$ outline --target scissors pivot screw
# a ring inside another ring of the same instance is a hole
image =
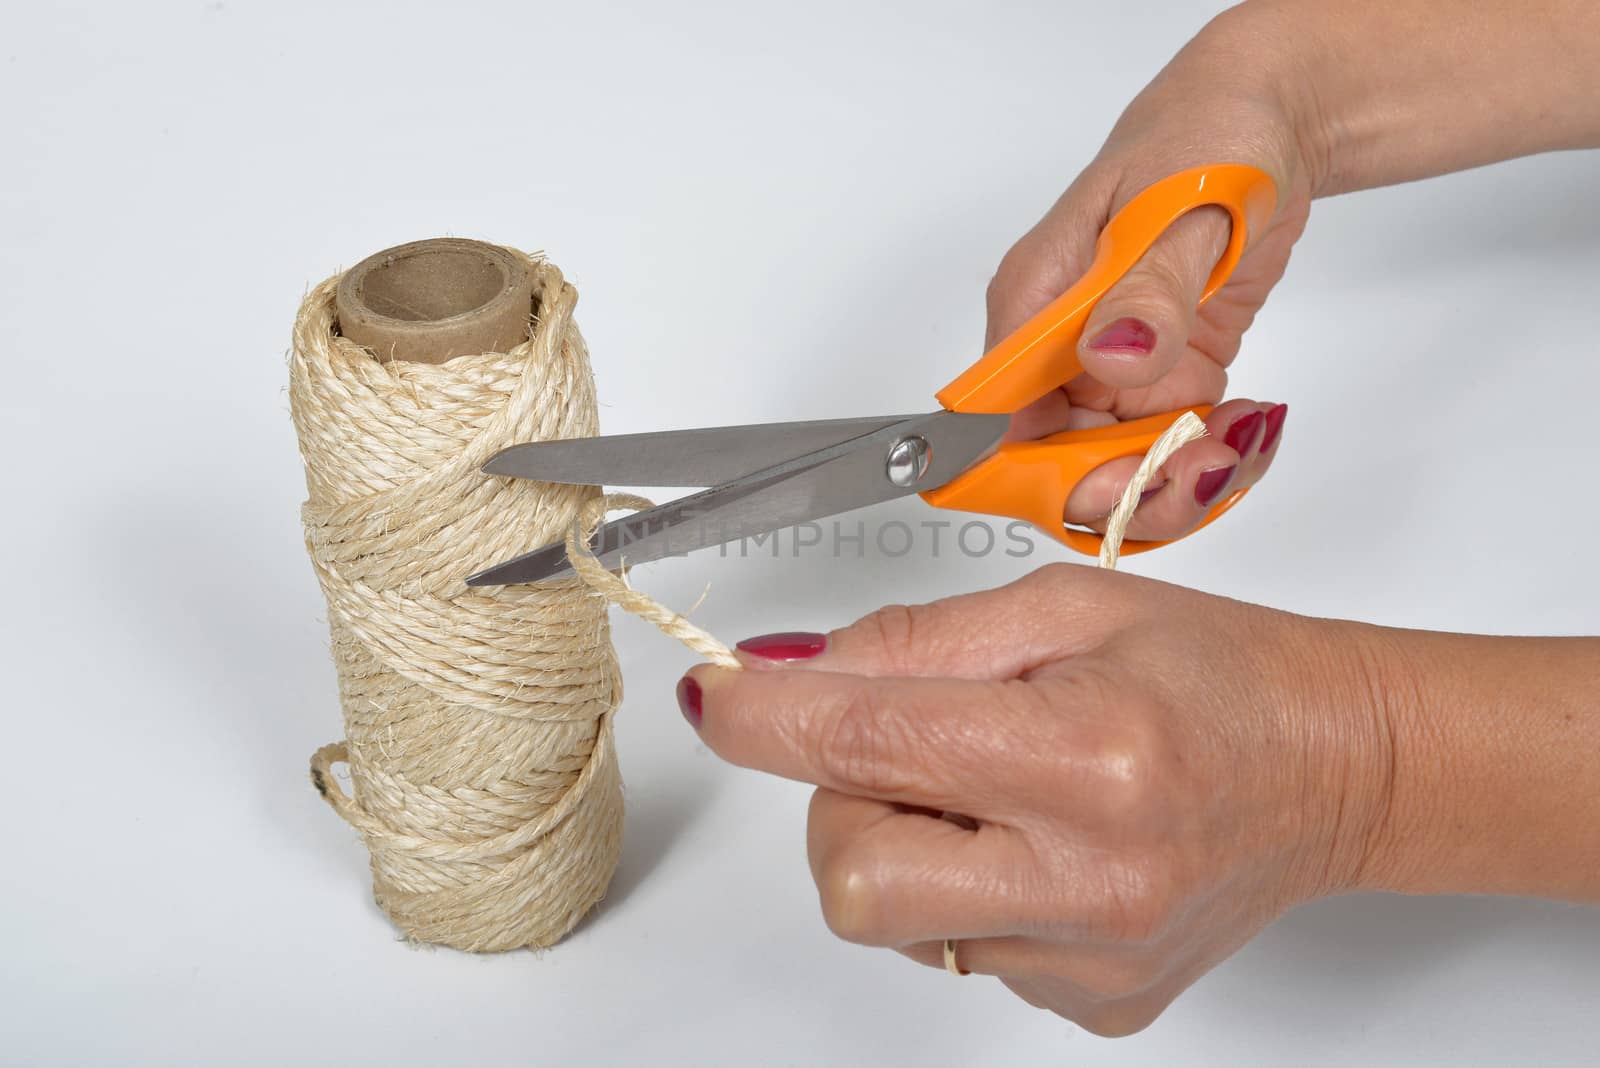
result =
[[[889,448],[886,465],[886,476],[893,485],[907,489],[917,484],[927,472],[931,459],[931,448],[925,438],[915,433],[897,439]]]

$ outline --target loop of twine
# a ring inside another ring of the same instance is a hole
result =
[[[375,899],[408,938],[482,951],[548,946],[560,939],[602,896],[620,855],[622,799],[611,724],[622,691],[603,602],[578,580],[512,587],[468,588],[462,578],[487,563],[561,536],[588,502],[600,500],[597,489],[485,478],[478,469],[495,451],[517,442],[597,434],[597,408],[586,348],[571,315],[577,294],[554,266],[530,258],[536,284],[530,337],[508,352],[460,356],[439,365],[380,360],[337,333],[333,278],[308,293],[296,321],[290,363],[290,401],[309,486],[303,517],[307,548],[325,597],[347,736],[313,755],[311,780],[336,813],[359,831],[370,851]],[[350,769],[349,794],[332,777],[336,762]]]

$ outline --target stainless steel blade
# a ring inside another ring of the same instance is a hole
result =
[[[995,447],[1009,424],[1009,416],[939,412],[896,422],[864,436],[798,457],[727,483],[601,526],[589,541],[593,551],[606,568],[643,563],[749,537],[939,486],[960,474]],[[542,581],[571,573],[563,543],[557,542],[480,572],[467,579],[468,585],[498,585]],[[913,484],[898,484],[890,478],[890,455],[897,445],[919,440],[926,445],[926,466]]]
[[[571,484],[646,486],[710,486],[732,481],[798,456],[851,440],[913,416],[897,416],[708,428],[527,443],[511,446],[492,457],[481,469],[488,474]]]

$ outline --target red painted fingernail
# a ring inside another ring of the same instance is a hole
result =
[[[1102,351],[1117,351],[1146,354],[1152,351],[1156,340],[1155,331],[1148,325],[1137,318],[1123,318],[1117,320],[1095,337],[1090,343],[1090,347]]]
[[[685,718],[694,728],[699,729],[702,717],[702,689],[696,680],[686,675],[678,683],[676,694],[680,709]]]
[[[1208,507],[1216,501],[1227,487],[1237,469],[1237,464],[1228,467],[1203,471],[1196,480],[1195,497],[1199,505]]]
[[[1242,457],[1246,456],[1256,444],[1266,424],[1266,417],[1262,412],[1253,411],[1234,420],[1226,432],[1224,438],[1225,443]]]
[[[737,643],[737,649],[765,659],[776,661],[794,661],[810,659],[826,649],[826,636],[820,633],[808,632],[780,632],[748,638]]]
[[[1280,404],[1265,412],[1265,432],[1259,447],[1261,452],[1265,453],[1273,447],[1277,442],[1284,424],[1288,408],[1288,404]]]

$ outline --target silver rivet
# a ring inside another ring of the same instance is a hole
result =
[[[931,448],[923,436],[912,434],[898,439],[889,449],[886,465],[886,476],[891,483],[902,488],[914,487],[927,472],[931,458]]]

